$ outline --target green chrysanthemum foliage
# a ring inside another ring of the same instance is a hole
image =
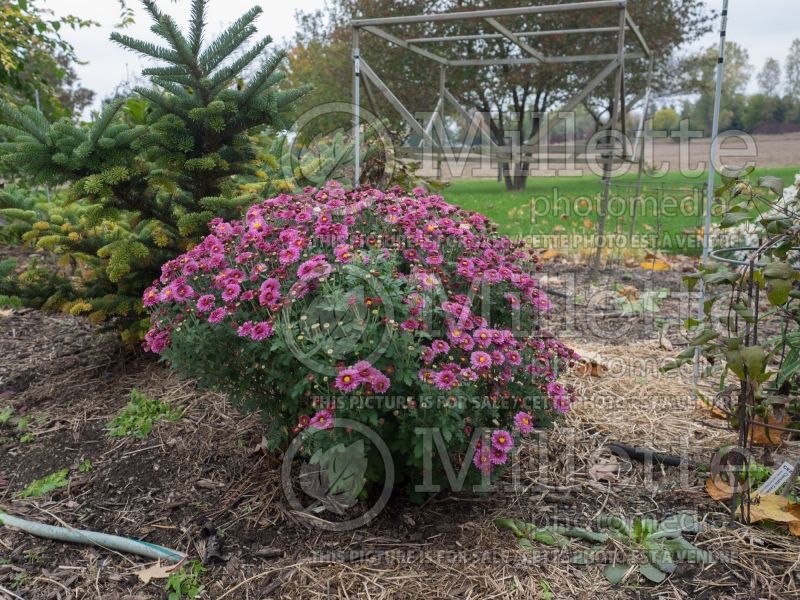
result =
[[[249,171],[258,152],[251,135],[265,128],[285,129],[291,104],[308,90],[280,85],[286,75],[279,70],[285,54],[280,50],[258,64],[272,39],[265,37],[247,46],[257,31],[253,23],[262,11],[258,6],[246,12],[216,39],[205,44],[206,0],[193,0],[187,34],[182,32],[172,17],[162,12],[153,0],[142,0],[153,21],[152,31],[162,39],[159,45],[113,32],[112,41],[161,63],[143,71],[152,85],[135,89],[138,98],[120,99],[108,104],[93,124],[85,126],[65,120],[50,124],[41,113],[30,107],[19,108],[0,102],[0,154],[33,182],[66,187],[65,195],[42,210],[27,206],[9,206],[3,217],[16,223],[13,235],[67,257],[59,282],[70,281],[69,290],[61,286],[41,304],[42,289],[31,295],[31,303],[89,315],[96,321],[111,320],[127,332],[128,339],[137,339],[143,311],[140,294],[160,273],[160,265],[186,250],[206,232],[206,223],[215,216],[234,217],[255,198],[241,189],[233,176]],[[0,295],[9,293],[8,287],[20,292],[20,281],[0,282]],[[242,79],[245,70],[255,73],[247,80]],[[28,223],[27,232],[20,231],[20,223]]]

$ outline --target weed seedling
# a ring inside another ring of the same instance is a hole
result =
[[[199,561],[190,561],[177,572],[169,576],[166,586],[168,596],[168,600],[181,600],[184,598],[196,598],[202,593],[204,589],[199,580],[205,569]]]
[[[19,498],[37,498],[56,490],[67,486],[69,482],[68,476],[69,474],[69,469],[63,469],[49,475],[31,482],[23,491],[19,493]]]
[[[142,439],[148,436],[157,421],[176,421],[182,414],[182,408],[174,409],[157,399],[149,397],[134,389],[130,392],[130,400],[126,407],[107,425],[109,429],[109,435],[116,437],[131,436]]]

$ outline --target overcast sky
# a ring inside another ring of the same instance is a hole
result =
[[[145,64],[143,59],[111,42],[108,38],[113,26],[119,19],[119,5],[117,0],[42,0],[42,5],[60,14],[72,14],[99,22],[102,26],[76,32],[67,30],[64,35],[75,47],[77,54],[86,64],[77,66],[77,71],[84,86],[97,92],[96,105],[130,75],[135,76]],[[800,20],[800,0],[748,0],[730,2],[728,39],[742,44],[749,52],[751,62],[759,71],[767,57],[774,57],[783,62],[792,40],[800,36],[797,25]],[[325,0],[261,0],[264,12],[257,22],[259,32],[269,34],[277,41],[291,40],[295,28],[295,12],[299,10],[308,11],[322,6]],[[213,33],[217,33],[248,8],[259,2],[255,0],[211,0],[209,7],[208,23]],[[127,34],[139,38],[152,39],[156,36],[149,31],[149,20],[136,0],[127,0],[136,11],[136,23],[125,30]],[[190,0],[162,1],[163,9],[176,16],[179,23],[185,23],[189,13]],[[718,41],[718,23],[713,31],[698,45],[709,46]],[[719,10],[723,0],[708,0],[709,6]],[[755,92],[755,78],[751,78],[750,90]]]

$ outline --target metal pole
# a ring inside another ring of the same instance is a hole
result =
[[[596,247],[590,277],[592,281],[596,279],[599,269],[604,237],[611,182],[611,172],[614,160],[614,149],[617,134],[616,129],[620,115],[620,110],[622,106],[621,99],[624,69],[626,18],[627,10],[624,4],[620,11],[619,33],[617,55],[618,64],[615,83],[612,107],[612,112],[610,116],[608,142],[611,148],[606,150],[603,179],[603,190],[598,218]]]
[[[716,143],[719,132],[719,121],[721,106],[721,97],[728,12],[728,0],[724,0],[721,15],[719,50],[715,76],[715,90],[714,109],[711,138],[706,196],[705,217],[703,243],[702,262],[703,266],[707,266],[710,247],[711,214],[714,200],[715,176]],[[693,385],[693,394],[696,398],[700,372],[700,349],[696,348],[694,356]],[[703,279],[699,283],[699,294],[697,320],[702,321],[704,314],[704,306],[705,296]]]
[[[445,140],[447,139],[444,118],[445,95],[446,85],[446,66],[440,65],[439,92],[439,102],[437,116],[439,120],[438,140],[439,144],[439,159],[437,163],[437,180],[441,181],[443,177],[442,162],[442,156],[446,145]]]
[[[606,9],[620,9],[626,6],[627,0],[596,0],[570,3],[536,6],[531,6],[442,13],[387,17],[361,19],[351,20],[351,25],[357,27],[379,25],[394,25],[464,20],[471,19],[483,19],[489,17],[510,17],[531,14]]]
[[[353,126],[354,148],[354,173],[353,188],[359,187],[361,174],[360,153],[360,70],[361,72],[359,43],[360,33],[358,27],[353,27],[353,48],[354,73],[353,86]]]
[[[647,79],[647,85],[642,116],[634,146],[633,153],[633,157],[636,157],[638,152],[638,169],[635,195],[633,201],[631,219],[629,226],[629,243],[633,238],[637,207],[641,193],[642,186],[644,155],[644,147],[643,138],[645,130],[645,125],[648,115],[651,96],[651,90],[653,67],[654,61],[652,57],[649,63]],[[641,152],[639,148],[640,143],[641,144]]]

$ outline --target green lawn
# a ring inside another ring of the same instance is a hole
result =
[[[576,177],[549,177],[529,178],[525,192],[507,192],[503,183],[492,179],[455,179],[442,193],[447,200],[464,208],[482,213],[498,224],[499,232],[514,238],[529,236],[536,242],[537,236],[558,235],[593,234],[601,190],[601,181],[599,177],[591,175]],[[650,246],[667,251],[694,254],[698,252],[696,230],[703,226],[703,210],[705,199],[700,191],[692,193],[692,187],[705,184],[707,174],[690,180],[675,171],[661,177],[643,176],[643,203],[638,206],[634,234]],[[607,231],[628,234],[633,204],[630,199],[635,193],[636,173],[630,173],[614,179]],[[751,177],[755,179],[764,175],[780,176],[789,186],[800,167],[756,169]]]

